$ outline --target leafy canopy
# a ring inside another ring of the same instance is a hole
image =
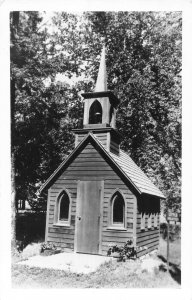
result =
[[[71,130],[82,125],[83,105],[80,95],[82,91],[88,92],[93,90],[97,74],[102,42],[106,44],[107,54],[108,88],[113,91],[121,100],[117,116],[117,127],[124,137],[121,146],[148,175],[167,197],[166,204],[176,209],[180,209],[181,145],[181,33],[182,21],[180,12],[87,12],[83,14],[54,13],[47,24],[44,20],[46,15],[35,12],[23,12],[18,14],[18,19],[11,15],[11,66],[12,100],[12,150],[15,156],[15,176],[17,197],[32,199],[38,208],[39,201],[35,194],[39,186],[54,170],[73,147],[74,139]],[[59,76],[64,75],[64,81],[58,81]]]

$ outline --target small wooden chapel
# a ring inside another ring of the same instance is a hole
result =
[[[84,98],[84,109],[83,128],[74,130],[75,138],[75,147],[71,154],[67,157],[44,184],[39,191],[48,190],[45,241],[53,242],[67,252],[75,252],[106,255],[110,244],[124,245],[127,240],[132,239],[134,246],[138,247],[137,257],[152,251],[158,247],[160,234],[160,200],[165,197],[126,153],[120,149],[120,135],[116,129],[116,111],[120,100],[112,92],[107,89],[107,78],[105,58],[105,47],[102,51],[97,81],[94,92],[81,94]]]

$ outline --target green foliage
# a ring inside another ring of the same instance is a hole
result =
[[[107,250],[107,255],[109,256],[113,253],[118,253],[118,260],[121,261],[126,261],[126,259],[135,258],[136,256],[136,250],[134,246],[133,247],[133,242],[132,240],[128,240],[124,245],[125,246],[117,246],[116,244],[112,245],[110,245],[108,251]]]
[[[139,12],[126,12],[110,13],[97,12],[95,13],[87,13],[94,30],[103,37],[107,45],[108,51],[109,88],[115,91],[121,101],[117,116],[117,125],[124,138],[122,142],[122,148],[130,153],[131,156],[139,166],[143,169],[156,185],[158,185],[167,198],[166,206],[180,208],[181,146],[181,14],[178,12],[171,13]]]
[[[66,65],[62,69],[54,57],[55,53],[54,49],[47,51],[50,46],[45,43],[49,36],[46,29],[40,31],[39,24],[41,20],[38,13],[34,12],[23,12],[18,14],[17,27],[14,22],[14,12],[11,16],[11,57],[12,115],[12,153],[14,154],[15,178],[16,193],[17,199],[28,199],[31,206],[35,209],[43,207],[46,197],[40,198],[37,191],[42,183],[57,167],[73,147],[74,138],[71,131],[81,121],[79,117],[79,112],[82,112],[82,104],[78,92],[78,87],[70,87],[66,84],[61,84],[53,80],[59,71],[65,71]],[[43,83],[46,78],[51,78],[51,83],[47,86]]]
[[[16,236],[17,244],[19,249],[22,250],[29,244],[41,241],[45,240],[44,239],[45,232],[46,214],[41,212],[26,212],[22,214],[20,213],[16,215]]]
[[[169,240],[172,241],[176,240],[180,238],[181,238],[181,225],[173,224],[169,224]],[[167,223],[161,223],[160,226],[160,232],[163,239],[167,239]]]
[[[82,100],[80,96],[80,92],[89,92],[93,90],[97,74],[102,42],[106,43],[107,53],[108,88],[113,91],[121,100],[117,115],[117,127],[123,137],[121,146],[147,174],[156,185],[160,188],[167,198],[164,204],[171,208],[180,209],[181,198],[180,194],[181,178],[181,39],[182,21],[180,12],[87,12],[81,15],[76,15],[64,12],[56,12],[47,25],[42,21],[43,16],[36,12],[23,12],[18,14],[15,19],[11,14],[11,77],[12,129],[12,153],[14,153],[17,198],[30,198],[32,203],[35,198],[34,206],[38,208],[39,198],[37,192],[38,188],[72,149],[74,140],[71,129],[82,126],[83,108]],[[66,81],[61,83],[57,79],[58,74],[65,74]]]
[[[51,250],[55,251],[57,248],[57,247],[54,243],[50,242],[45,242],[41,244],[41,252],[44,252],[46,250]]]

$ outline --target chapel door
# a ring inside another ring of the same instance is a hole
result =
[[[76,252],[95,254],[99,254],[100,236],[100,209],[101,199],[102,181],[79,181],[78,184],[77,199],[76,222]]]

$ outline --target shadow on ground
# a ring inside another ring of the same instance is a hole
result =
[[[170,262],[169,264],[170,266],[170,270],[169,272],[172,278],[179,284],[181,284],[181,270],[178,266],[178,265],[175,264]],[[167,263],[167,261],[162,255],[158,255],[158,259],[159,258],[165,263]],[[166,271],[166,268],[162,267],[162,271]]]

